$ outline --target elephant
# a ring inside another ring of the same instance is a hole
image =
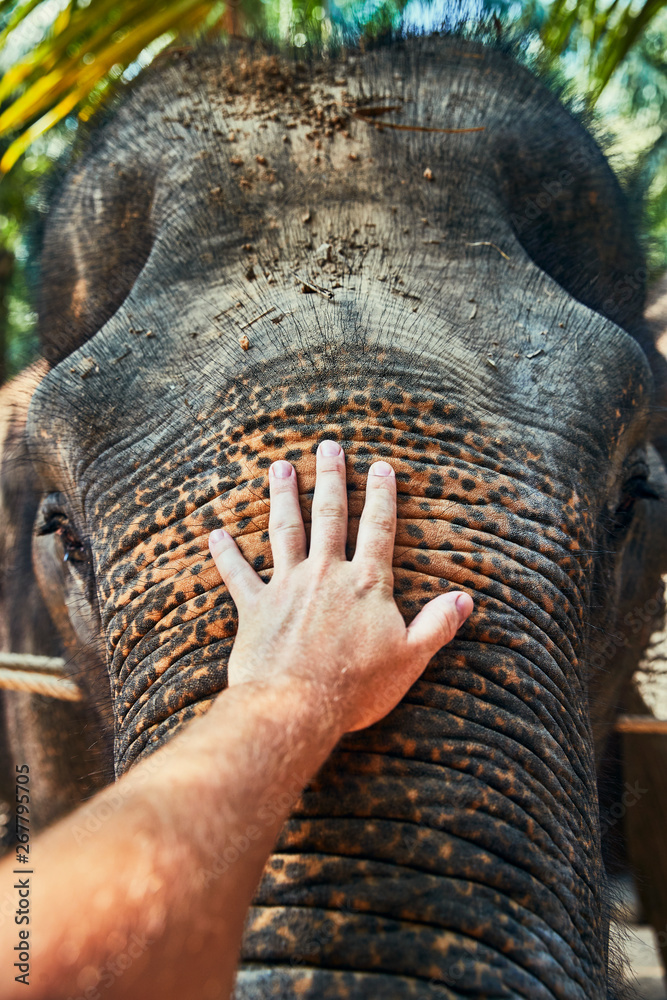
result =
[[[251,42],[169,51],[142,77],[74,160],[49,212],[41,254],[39,328],[47,372],[33,391],[24,434],[40,498],[34,526],[33,566],[51,616],[91,658],[79,679],[119,776],[167,743],[223,691],[237,614],[206,550],[209,531],[224,526],[265,580],[273,571],[268,535],[268,466],[280,457],[296,466],[304,520],[309,523],[318,441],[331,437],[345,446],[352,555],[369,463],[383,457],[395,469],[399,493],[393,593],[407,621],[434,595],[456,587],[473,595],[474,614],[396,708],[380,724],[346,736],[299,800],[268,863],[247,921],[236,1000],[300,996],[330,1000],[518,997],[592,1000],[623,995],[609,941],[609,898],[601,844],[600,791],[614,721],[651,632],[662,622],[666,559],[664,433],[658,402],[667,381],[643,312],[646,269],[630,205],[586,123],[502,41],[445,33],[311,56],[308,63]],[[271,814],[271,800],[258,802],[258,822]]]

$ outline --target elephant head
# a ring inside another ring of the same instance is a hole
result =
[[[72,168],[52,209],[44,240],[40,324],[49,371],[33,397],[28,424],[29,447],[45,495],[36,522],[37,561],[60,559],[58,589],[81,643],[106,648],[106,671],[89,679],[90,696],[109,705],[117,775],[172,737],[224,689],[236,611],[206,551],[209,530],[224,525],[260,574],[270,575],[267,469],[282,457],[296,465],[306,522],[313,490],[316,446],[328,436],[347,450],[351,553],[368,464],[380,456],[394,465],[399,493],[394,595],[406,619],[446,588],[467,589],[476,601],[471,619],[394,711],[376,727],[347,736],[302,796],[269,862],[248,921],[236,996],[441,998],[494,996],[598,1000],[608,995],[608,932],[596,779],[617,699],[661,610],[663,466],[654,439],[653,398],[663,376],[642,320],[644,264],[621,190],[595,141],[544,85],[503,50],[455,38],[432,37],[302,65],[246,48],[172,53],[142,80]],[[211,863],[210,878],[244,849],[237,844]],[[258,824],[272,815],[269,800],[258,803]]]

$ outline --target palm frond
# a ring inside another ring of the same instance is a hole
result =
[[[573,4],[567,0],[553,0],[542,7],[542,17],[537,21],[535,8],[526,8],[523,21],[528,26],[536,26],[548,60],[555,61],[583,41],[587,48],[589,102],[594,105],[614,74],[623,64],[658,14],[665,9],[665,0],[645,0],[641,6],[619,0],[587,0],[583,3]]]
[[[109,90],[114,80],[137,59],[148,46],[164,36],[166,43],[183,32],[206,27],[209,20],[220,16],[222,4],[213,0],[170,0],[160,3],[150,0],[93,0],[86,6],[78,6],[72,1],[53,18],[45,37],[8,68],[0,81],[0,101],[7,104],[0,114],[0,137],[13,137],[0,162],[0,173],[7,173],[36,138],[84,103],[95,93],[97,101]],[[13,11],[0,37],[5,43],[43,0],[30,0]],[[89,103],[86,116],[92,111]]]
[[[664,7],[664,0],[646,0],[642,7],[634,13],[633,5],[629,5],[623,12],[613,31],[608,31],[603,39],[595,70],[595,84],[593,92],[594,100],[598,97],[616,70],[623,62],[653,19]]]

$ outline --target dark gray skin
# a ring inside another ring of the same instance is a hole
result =
[[[51,560],[43,559],[44,541],[33,539],[33,526],[42,495],[26,450],[25,425],[31,395],[49,368],[40,361],[0,389],[0,522],[3,528],[0,538],[0,651],[5,652],[67,657],[70,676],[85,685],[95,650],[83,645],[70,624],[65,598],[65,575],[61,552]],[[15,801],[15,765],[30,764],[32,800],[29,818],[34,829],[44,828],[112,780],[110,718],[100,720],[93,698],[75,703],[20,691],[0,691],[0,798],[11,808]],[[14,822],[8,824],[6,846],[12,842]],[[37,576],[33,564],[33,548],[36,559]]]
[[[333,437],[346,447],[352,552],[368,461],[383,456],[395,467],[400,488],[394,594],[406,619],[442,589],[468,589],[476,600],[473,616],[392,714],[371,729],[348,736],[303,796],[282,834],[249,916],[236,997],[523,997],[591,1000],[611,995],[604,871],[601,860],[596,769],[646,634],[608,650],[608,635],[633,630],[623,617],[658,593],[666,551],[660,506],[665,475],[651,413],[663,377],[643,319],[642,261],[619,187],[594,142],[545,87],[503,53],[461,40],[432,38],[302,70],[247,50],[171,55],[143,81],[71,172],[55,206],[45,235],[41,324],[45,355],[53,367],[32,398],[28,430],[30,452],[47,499],[38,515],[36,564],[67,554],[59,585],[82,643],[105,643],[117,775],[164,743],[223,690],[236,621],[233,605],[207,554],[207,532],[223,524],[262,574],[272,572],[267,530],[267,466],[278,457],[296,464],[307,521],[318,440]],[[105,680],[92,670],[91,699],[106,700]],[[662,612],[659,599],[644,629],[648,634]],[[258,802],[258,823],[272,806]]]

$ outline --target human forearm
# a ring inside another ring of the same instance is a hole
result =
[[[196,994],[195,985],[217,980],[221,996],[226,996],[232,982],[245,913],[280,828],[300,790],[329,754],[342,730],[336,716],[325,711],[317,691],[305,685],[242,684],[222,694],[205,717],[194,721],[179,738],[41,837],[35,844],[36,872],[33,883],[31,987],[33,999],[94,995],[103,986],[105,997],[178,997]],[[111,813],[99,831],[82,842],[76,832],[90,828],[89,817]],[[17,929],[8,923],[2,929],[3,953],[10,955]],[[12,885],[11,865],[4,863],[2,885]],[[12,981],[7,997],[23,996],[21,984]],[[159,964],[151,959],[156,950],[160,955]]]

